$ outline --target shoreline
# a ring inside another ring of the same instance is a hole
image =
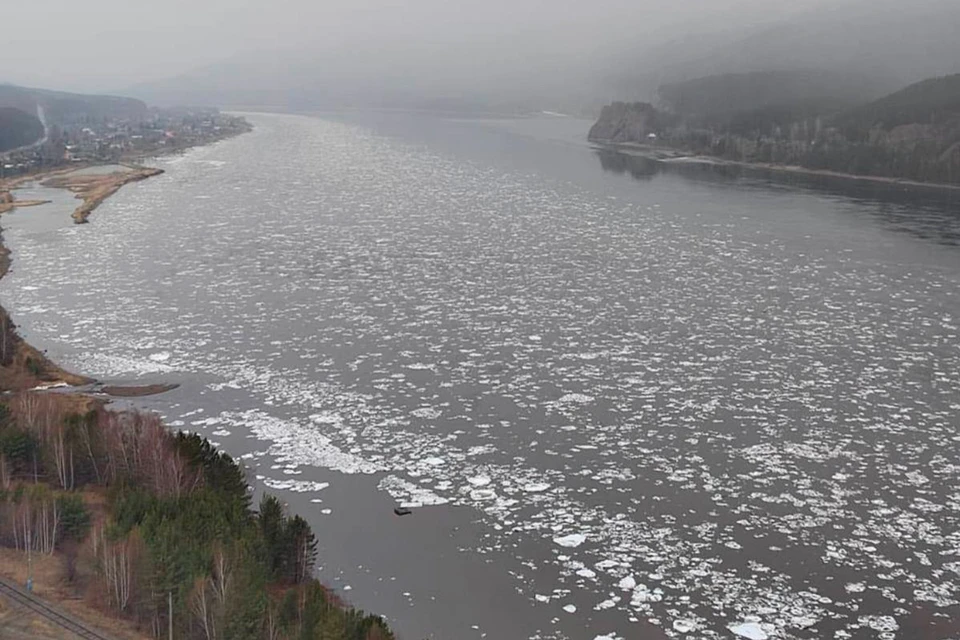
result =
[[[144,397],[169,391],[179,385],[149,383],[132,385],[111,384],[64,369],[22,338],[17,330],[17,325],[0,302],[0,392],[5,393],[28,390],[61,392],[105,402],[112,398]],[[164,170],[127,162],[121,164],[128,171],[99,174],[72,175],[79,171],[90,168],[111,166],[118,163],[85,163],[73,166],[59,167],[0,180],[0,217],[19,208],[45,204],[50,201],[16,199],[14,191],[31,183],[39,183],[44,187],[69,189],[82,202],[70,215],[76,224],[86,224],[90,216],[100,205],[126,185],[163,174]],[[3,226],[0,222],[0,280],[9,272],[12,262],[11,251],[3,240]],[[184,152],[216,143],[234,136],[226,136],[210,140],[204,144],[157,154],[156,157]],[[233,135],[241,135],[250,131],[250,127]]]
[[[631,142],[617,143],[588,139],[589,144],[596,150],[614,151],[628,155],[645,158],[666,164],[692,164],[737,167],[762,171],[770,171],[794,175],[829,178],[894,186],[950,191],[960,191],[960,184],[924,182],[902,178],[845,173],[828,170],[812,169],[796,165],[785,165],[769,163],[760,163],[732,160],[710,156],[694,154],[666,147]]]
[[[252,479],[251,472],[222,448],[199,435],[163,421],[154,413],[136,406],[107,409],[112,399],[128,399],[164,393],[178,387],[177,383],[138,381],[134,384],[115,384],[77,375],[64,370],[25,341],[18,333],[5,308],[0,304],[0,393],[12,404],[23,396],[46,397],[48,402],[78,416],[97,416],[99,412],[131,417],[141,430],[153,423],[164,435],[159,444],[143,436],[140,440],[161,458],[180,456],[186,465],[199,465],[198,480],[177,497],[194,506],[182,510],[181,523],[194,524],[192,516],[199,509],[219,508],[232,514],[236,507],[229,501],[237,491],[243,496],[261,496],[258,510],[250,497],[240,502],[253,527],[257,527],[257,513],[264,513],[264,501],[276,508],[280,530],[300,537],[299,556],[292,577],[290,568],[270,569],[269,560],[256,559],[249,562],[266,567],[263,582],[264,621],[292,619],[280,605],[294,597],[317,614],[321,623],[346,637],[347,632],[364,633],[364,637],[391,640],[395,638],[384,617],[355,608],[343,599],[317,577],[316,539],[311,528],[292,506],[267,493],[268,486]],[[84,201],[71,215],[76,224],[84,223],[99,205],[126,185],[164,173],[162,169],[137,166],[130,171],[96,175],[70,176],[75,167],[65,175],[37,174],[28,177],[18,184],[38,182],[52,188],[67,188]],[[108,629],[112,636],[134,639],[145,637],[144,622],[121,606],[116,614],[110,604],[102,605],[104,595],[95,591],[100,587],[88,577],[66,597],[42,578],[37,583],[45,597],[54,603],[72,602],[77,593],[84,592],[74,609],[77,615],[99,629]],[[24,573],[23,552],[0,546],[0,574],[21,583],[33,578],[33,568]],[[97,498],[91,500],[83,493],[80,498],[89,513],[93,503],[99,517],[115,517],[103,508],[103,487],[98,474],[96,484],[91,480],[86,484]],[[12,251],[4,242],[0,224],[0,279],[9,272]],[[42,558],[53,558],[58,570],[69,564],[70,551],[52,547]],[[164,497],[156,487],[150,487],[156,502],[150,505],[151,513],[163,513]],[[13,340],[26,357],[6,358],[7,340]],[[285,537],[267,540],[270,550],[293,539]],[[140,540],[137,527],[126,534],[126,545]],[[158,525],[155,531],[176,541],[179,534],[166,530]],[[212,493],[194,493],[197,483],[210,484]],[[153,479],[159,487],[168,478],[154,471]],[[102,521],[94,526],[93,536],[104,531]],[[214,568],[204,584],[214,584]],[[123,547],[125,554],[148,553],[129,551],[132,547]],[[143,468],[150,472],[155,468],[144,462]],[[224,545],[230,542],[232,533],[226,533]],[[105,443],[120,441],[115,438],[104,438]],[[73,460],[71,456],[70,474],[72,483]],[[244,568],[239,559],[231,560]],[[210,501],[223,500],[222,505]],[[303,573],[295,573],[301,565]]]

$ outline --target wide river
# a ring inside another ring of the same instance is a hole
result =
[[[0,294],[29,339],[70,369],[108,380],[179,381],[181,388],[138,404],[162,412],[173,425],[206,435],[242,461],[259,490],[274,491],[311,522],[320,539],[320,577],[352,604],[385,615],[405,640],[659,638],[945,638],[960,628],[960,193],[773,176],[701,165],[663,164],[591,149],[584,140],[589,123],[574,119],[460,120],[420,115],[355,113],[317,116],[250,115],[255,132],[156,163],[166,174],[122,189],[81,226],[72,224],[70,194],[53,191],[54,204],[3,217],[15,268],[0,284]],[[415,506],[409,517],[393,515],[399,502]]]

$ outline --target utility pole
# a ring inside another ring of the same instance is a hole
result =
[[[169,640],[173,640],[173,624],[172,601],[172,590],[168,592],[168,630]]]
[[[30,535],[28,537],[27,547],[28,563],[28,576],[26,584],[26,589],[29,594],[33,591],[33,582],[32,559],[32,530]]]

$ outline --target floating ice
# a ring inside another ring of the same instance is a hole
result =
[[[870,615],[859,617],[859,623],[879,632],[894,632],[899,629],[899,625],[894,617],[887,615]]]
[[[262,478],[261,481],[264,485],[272,489],[283,490],[299,493],[320,491],[329,487],[329,483],[325,482],[320,482],[293,480],[286,479],[282,480],[270,478]]]
[[[752,640],[768,640],[768,635],[758,623],[754,622],[743,622],[745,623],[733,624],[728,625],[728,629],[738,636]]]
[[[378,485],[379,489],[385,491],[395,498],[402,501],[401,506],[412,508],[427,505],[441,505],[449,503],[449,499],[442,497],[431,491],[393,475],[389,475],[383,478]]]
[[[366,461],[356,455],[345,452],[332,444],[331,440],[313,428],[305,428],[296,422],[283,420],[267,414],[259,410],[250,410],[242,412],[225,412],[220,415],[220,421],[238,428],[245,427],[258,439],[271,442],[269,452],[281,461],[293,462],[297,464],[327,468],[345,473],[374,473],[377,469],[376,465]]]
[[[679,633],[688,633],[697,629],[697,625],[694,621],[683,619],[675,620],[672,624],[672,628]]]
[[[570,393],[562,396],[559,400],[560,403],[585,404],[592,402],[595,397],[580,393]]]
[[[960,590],[942,571],[958,572],[954,516],[960,509],[960,437],[956,436],[958,343],[957,270],[944,247],[933,268],[903,268],[928,259],[877,224],[861,237],[824,242],[829,216],[806,216],[800,191],[765,192],[771,203],[781,198],[819,234],[803,239],[767,216],[762,225],[703,218],[531,177],[473,166],[341,123],[256,116],[259,130],[294,146],[248,145],[245,136],[168,167],[183,189],[148,181],[109,205],[94,234],[68,223],[55,235],[17,231],[15,218],[4,232],[19,261],[0,286],[11,313],[67,357],[63,364],[107,379],[167,372],[174,361],[199,382],[150,402],[174,418],[198,406],[239,408],[196,426],[231,432],[231,454],[251,448],[281,464],[273,476],[318,467],[404,479],[382,487],[404,504],[445,499],[477,510],[477,552],[504,562],[526,596],[544,573],[559,569],[560,586],[581,588],[608,619],[649,620],[676,637],[671,620],[688,616],[707,632],[737,620],[775,638],[820,619],[855,632],[865,592],[897,609],[955,606]],[[829,574],[848,576],[826,599],[795,570],[815,546]],[[295,163],[306,188],[286,183],[279,201],[262,182],[263,167]],[[582,567],[538,548],[576,530]],[[230,160],[232,169],[211,181],[195,158]],[[100,266],[95,280],[76,267],[78,255]],[[621,591],[617,583],[631,573],[649,584]],[[491,260],[510,265],[496,277],[486,277]],[[608,261],[592,260],[599,232]],[[893,620],[863,620],[891,635]],[[705,206],[713,185],[689,195]],[[166,233],[175,252],[149,241]],[[305,160],[289,149],[323,148]],[[482,487],[463,480],[480,474],[491,479]],[[671,603],[660,590],[690,598]],[[257,247],[262,261],[237,248]],[[785,561],[763,564],[771,551]],[[319,223],[324,234],[301,233]],[[168,216],[146,215],[160,206]]]
[[[586,539],[586,534],[570,534],[560,537],[556,537],[553,539],[554,543],[562,547],[571,548],[579,547]]]
[[[530,493],[536,493],[543,492],[549,489],[551,485],[548,483],[530,483],[523,486],[523,491]]]

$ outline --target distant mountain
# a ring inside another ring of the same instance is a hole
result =
[[[861,0],[853,3],[834,3],[772,23],[739,27],[728,25],[714,32],[678,34],[664,42],[656,42],[624,52],[605,72],[608,92],[623,98],[653,100],[658,86],[711,76],[785,70],[826,69],[872,78],[883,94],[924,78],[960,72],[960,3],[955,0]]]
[[[147,116],[147,105],[137,99],[111,96],[77,94],[22,87],[11,85],[0,85],[0,107],[11,107],[29,114],[35,114],[39,105],[48,124],[61,126],[103,121],[109,119],[139,121]]]
[[[35,115],[13,107],[0,107],[0,153],[33,144],[39,141],[43,138],[45,131],[43,124]]]
[[[422,62],[398,62],[394,67],[390,58],[377,52],[280,50],[245,54],[177,76],[128,87],[125,92],[159,106],[190,104],[247,109],[275,109],[301,111],[334,108],[392,108],[469,113],[519,113],[549,109],[575,113],[579,106],[595,100],[597,89],[584,83],[591,73],[582,69],[568,69],[564,78],[550,70],[520,70],[482,75],[478,72],[463,72],[442,60]]]

